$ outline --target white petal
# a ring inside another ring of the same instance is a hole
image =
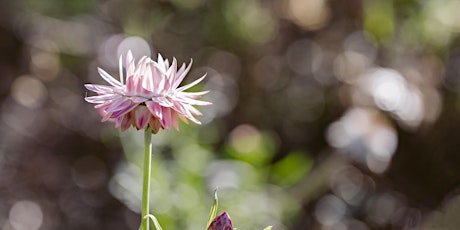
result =
[[[134,63],[134,59],[131,50],[129,50],[127,54],[126,61],[125,70],[126,68],[126,78],[132,77],[132,76],[134,73],[135,66]]]
[[[119,62],[119,72],[120,82],[123,86],[123,68],[122,59],[122,55],[120,55]]]
[[[185,64],[185,62],[182,68],[178,71],[176,75],[176,79],[174,81],[172,88],[174,89],[178,87],[185,77],[189,71],[192,65],[193,61],[192,58],[189,64],[185,70],[183,68]]]
[[[90,103],[104,103],[109,102],[113,100],[121,97],[120,95],[114,94],[104,94],[106,95],[101,95],[95,96],[85,97],[85,100]]]
[[[204,95],[210,92],[211,91],[202,91],[198,92],[180,92],[176,93],[176,96],[179,95],[178,97],[183,97],[192,98],[194,99],[199,98],[199,97]]]
[[[111,86],[95,84],[86,84],[83,86],[89,90],[97,93],[106,94],[112,93],[116,90]]]
[[[193,105],[205,106],[213,104],[210,102],[202,101],[189,98],[175,98],[176,101],[180,101],[179,102],[188,104]]]
[[[194,86],[203,80],[206,76],[206,73],[205,75],[191,83],[181,87],[176,90],[176,91],[180,92],[190,88]]]
[[[98,67],[98,72],[105,81],[106,81],[113,86],[117,87],[121,87],[122,85],[122,84],[106,72],[102,69]]]

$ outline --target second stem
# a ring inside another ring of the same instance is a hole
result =
[[[149,211],[150,196],[151,166],[152,155],[151,151],[152,147],[151,136],[152,131],[148,128],[145,129],[144,143],[145,147],[144,152],[144,162],[143,181],[142,204],[142,218],[141,222],[142,230],[149,230],[149,217],[148,219]]]

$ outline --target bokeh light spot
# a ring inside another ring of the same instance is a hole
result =
[[[136,36],[132,36],[126,38],[121,41],[117,48],[117,58],[121,55],[126,55],[126,54],[130,49],[135,59],[138,60],[143,56],[148,56],[148,57],[152,56],[152,53],[149,45],[147,41],[144,39],[140,37]]]
[[[290,0],[286,2],[288,4],[286,8],[287,14],[291,20],[301,27],[306,30],[316,30],[321,28],[328,22],[330,15],[330,11],[326,1],[324,0],[310,0],[306,1],[302,0]]]
[[[47,98],[47,90],[43,83],[37,79],[30,76],[20,76],[14,81],[11,87],[11,94],[13,99],[18,103],[26,107],[31,108],[35,108],[40,106],[44,103]]]
[[[355,108],[350,110],[340,119],[329,126],[326,137],[330,145],[339,149],[350,156],[357,161],[366,164],[370,170],[376,173],[381,173],[386,170],[397,147],[398,140],[396,132],[377,110],[359,108]]]
[[[221,191],[238,189],[242,184],[253,183],[255,179],[255,172],[253,167],[248,164],[238,161],[226,160],[224,161],[216,161],[210,164],[206,173],[208,187],[211,191],[218,187]]]
[[[43,222],[43,213],[41,208],[39,204],[35,202],[26,200],[22,200],[15,203],[10,210],[9,215],[9,220],[12,227],[16,230],[38,230],[41,226]]]
[[[331,186],[334,193],[345,201],[349,204],[356,204],[363,198],[364,194],[364,177],[362,173],[357,169],[353,167],[349,166],[350,167],[345,167],[337,171],[334,175],[333,180]]]
[[[236,150],[241,153],[250,153],[257,149],[261,144],[262,140],[260,132],[253,126],[251,125],[245,124],[237,127],[230,133],[230,143],[232,147]]]
[[[345,51],[344,53],[340,54],[335,58],[333,66],[334,72],[338,79],[344,82],[352,84],[356,82],[359,78],[360,74],[364,72],[371,66],[372,62],[370,58],[363,54],[353,51]]]
[[[365,73],[361,78],[364,89],[373,98],[375,103],[380,109],[391,112],[407,126],[410,127],[417,127],[422,122],[424,115],[424,103],[419,89],[406,81],[404,77],[397,71],[393,69],[383,68],[374,68]]]
[[[333,195],[326,195],[320,199],[317,203],[315,207],[314,214],[317,220],[322,224],[328,226],[334,225],[340,222],[346,213],[347,209],[346,204],[342,200],[337,197]]]
[[[362,78],[368,82],[368,89],[374,97],[375,102],[377,106],[384,110],[389,111],[394,111],[398,108],[405,97],[407,92],[406,87],[406,82],[404,78],[400,73],[396,71],[391,69],[378,68],[370,71]]]
[[[118,48],[120,44],[124,39],[124,35],[120,34],[116,34],[109,37],[101,44],[98,50],[98,59],[104,66],[108,66],[114,68],[118,67],[119,63],[119,59],[113,57],[119,57],[120,53],[119,54]],[[122,55],[126,55],[126,53],[121,53]],[[119,51],[122,52],[124,51]]]
[[[51,81],[55,79],[57,77],[60,70],[60,61],[59,56],[55,53],[40,50],[36,50],[33,52],[31,52],[31,68],[34,74],[41,79],[45,81]]]
[[[261,44],[269,40],[273,36],[276,29],[276,22],[273,18],[270,12],[261,7],[259,1],[251,0],[235,0],[231,1],[227,1],[226,8],[224,12],[225,19],[237,36],[247,42],[255,44]],[[257,30],[257,34],[253,32]]]

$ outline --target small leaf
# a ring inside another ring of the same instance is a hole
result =
[[[152,222],[154,225],[156,230],[162,230],[162,229],[157,219],[154,215],[150,214],[147,215],[143,218],[149,218]]]
[[[214,192],[214,200],[213,205],[210,211],[210,214],[206,229],[208,228],[216,216],[217,212],[218,204],[217,187]]]
[[[272,228],[272,226],[267,226],[267,227],[263,229],[265,230],[271,230]]]

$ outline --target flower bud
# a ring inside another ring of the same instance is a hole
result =
[[[208,228],[208,230],[233,230],[232,222],[227,212],[224,212],[219,215],[213,220]]]

